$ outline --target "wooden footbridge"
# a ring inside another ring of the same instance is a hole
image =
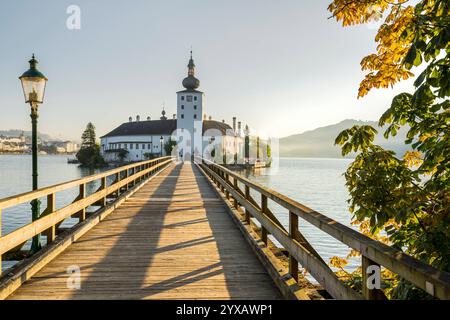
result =
[[[46,198],[46,207],[41,218],[7,234],[0,234],[0,262],[25,257],[10,269],[4,270],[0,278],[0,299],[312,299],[328,298],[343,299],[385,299],[382,290],[370,289],[371,274],[367,272],[369,266],[384,266],[439,299],[450,299],[450,274],[437,270],[385,245],[370,239],[355,231],[274,191],[246,179],[221,166],[205,161],[194,163],[175,163],[172,158],[165,157],[122,167],[96,175],[0,200],[0,227],[2,210],[38,199]],[[341,281],[299,231],[299,217],[361,253],[363,270],[363,289],[357,292]],[[271,211],[269,202],[274,202],[286,209],[290,214],[289,226],[283,226]],[[77,189],[78,196],[73,202],[60,208],[55,205],[58,193]],[[41,234],[46,243],[41,250],[33,254],[24,249],[32,238]],[[299,265],[307,270],[321,286],[309,285],[299,272]],[[70,228],[62,228],[62,222],[72,217],[78,222]],[[98,187],[89,193],[87,186],[97,182]]]

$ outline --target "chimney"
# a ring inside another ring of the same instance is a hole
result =
[[[140,117],[138,114],[136,117],[136,122],[139,122],[140,121]]]
[[[233,132],[236,132],[236,117],[234,117],[232,118],[233,122]]]
[[[223,118],[222,123],[225,123],[225,120]]]
[[[176,119],[176,114],[173,114],[173,119]]]
[[[147,118],[147,121],[150,121],[151,119],[151,117],[149,115]]]
[[[129,122],[132,122],[132,117],[129,117]]]
[[[212,120],[212,116],[209,116],[209,120]]]
[[[238,134],[240,137],[241,133],[241,123],[239,120],[238,125]]]

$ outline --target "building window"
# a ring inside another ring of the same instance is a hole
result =
[[[183,96],[181,96],[181,100],[184,101],[185,99],[185,97]]]
[[[197,101],[197,96],[194,96],[194,101]]]
[[[194,114],[194,119],[197,119],[197,114]]]
[[[197,105],[194,105],[194,110],[197,110]]]
[[[142,149],[145,149],[145,144],[142,144]]]
[[[184,119],[184,114],[181,114],[181,119]]]
[[[148,144],[148,149],[151,150],[151,144]]]
[[[181,105],[181,109],[184,110],[184,105]]]
[[[192,98],[194,98],[190,95],[188,95],[187,98],[187,102],[192,102]]]
[[[139,148],[139,144],[136,143],[136,148],[138,151]]]
[[[130,143],[130,149],[133,149],[133,145],[134,144]]]

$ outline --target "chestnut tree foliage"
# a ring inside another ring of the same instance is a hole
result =
[[[377,130],[370,126],[355,126],[340,133],[335,142],[342,147],[342,155],[354,152],[358,154],[345,173],[346,183],[350,193],[350,210],[354,214],[353,223],[359,226],[364,233],[395,247],[441,270],[450,272],[450,194],[449,190],[450,144],[449,110],[450,82],[450,1],[446,0],[334,0],[328,8],[334,18],[345,26],[368,23],[380,18],[382,23],[375,37],[377,48],[375,52],[362,59],[361,66],[366,73],[359,87],[358,97],[363,97],[373,88],[388,88],[400,81],[417,75],[411,92],[402,93],[394,97],[390,106],[379,120],[379,126],[386,126],[384,137],[395,136],[401,126],[408,128],[406,143],[411,150],[400,156],[373,143]],[[383,274],[397,279],[390,282],[389,295],[393,297],[409,298],[423,296],[423,292],[394,275]],[[335,257],[330,263],[339,268],[342,275],[354,280],[354,275],[346,274],[342,267],[347,261]],[[350,256],[358,254],[353,251]]]

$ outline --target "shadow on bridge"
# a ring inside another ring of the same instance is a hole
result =
[[[170,168],[158,179],[150,182],[142,188],[112,215],[101,224],[109,235],[82,239],[78,242],[93,241],[93,245],[101,245],[101,237],[117,237],[116,242],[99,262],[81,269],[82,275],[81,289],[74,291],[72,299],[93,299],[97,298],[122,299],[183,298],[277,298],[278,294],[270,279],[227,214],[211,187],[195,166],[188,164],[179,165]],[[121,230],[116,224],[126,224],[125,230]],[[267,295],[267,290],[259,290],[267,287],[272,294]],[[89,275],[84,279],[83,272]]]

